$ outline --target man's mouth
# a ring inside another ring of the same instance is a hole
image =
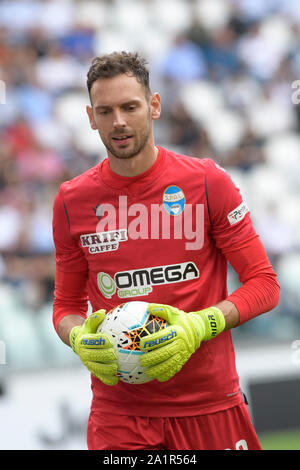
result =
[[[130,135],[121,135],[123,136],[118,136],[112,137],[112,140],[115,142],[122,143],[126,143],[133,137]]]

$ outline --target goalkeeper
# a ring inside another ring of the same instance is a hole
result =
[[[61,340],[72,348],[91,374],[93,396],[87,431],[88,449],[179,449],[261,449],[251,421],[236,369],[231,330],[276,306],[279,298],[279,287],[276,276],[251,221],[249,209],[229,175],[211,159],[192,158],[177,154],[155,144],[152,124],[160,118],[161,107],[160,96],[149,89],[149,73],[144,60],[137,54],[116,52],[94,59],[88,72],[88,89],[91,103],[86,108],[92,130],[98,132],[107,152],[107,158],[86,172],[62,184],[55,200],[53,215],[53,230],[56,266],[53,324]],[[173,333],[165,342],[166,330],[144,337],[141,345],[145,352],[140,361],[153,381],[144,384],[130,385],[118,380],[116,358],[112,344],[106,336],[97,332],[106,312],[119,304],[131,300],[142,300],[150,303],[150,313],[166,319]],[[238,273],[241,286],[228,296],[227,290],[227,263]],[[87,317],[88,301],[94,312]]]

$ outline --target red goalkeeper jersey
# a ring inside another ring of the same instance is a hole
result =
[[[251,222],[249,210],[240,193],[228,174],[210,159],[198,159],[176,154],[160,147],[158,156],[153,166],[144,173],[135,177],[124,177],[117,175],[110,170],[108,159],[79,176],[62,184],[54,204],[53,227],[56,263],[56,282],[53,319],[55,328],[63,316],[70,314],[86,315],[88,299],[93,311],[103,308],[108,310],[121,303],[132,300],[169,304],[188,312],[211,306],[226,298],[236,305],[240,314],[240,323],[274,307],[278,300],[278,284],[273,270]],[[131,385],[121,382],[112,387],[105,385],[92,375],[93,409],[122,415],[159,416],[186,416],[213,412],[233,406],[242,401],[233,345],[230,331],[225,331],[210,341],[204,342],[177,374],[167,382],[161,383],[155,380],[145,384]],[[228,260],[238,273],[242,286],[229,297],[227,291],[227,266]]]

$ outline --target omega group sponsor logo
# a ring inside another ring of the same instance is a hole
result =
[[[186,262],[184,263],[153,267],[143,268],[134,270],[122,271],[115,273],[113,278],[108,274],[100,271],[97,276],[97,283],[100,290],[104,297],[111,298],[116,292],[119,298],[128,298],[148,295],[156,285],[160,285],[187,281],[199,278],[199,270],[193,262]]]

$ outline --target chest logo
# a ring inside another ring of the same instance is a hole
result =
[[[128,298],[148,295],[152,292],[155,286],[188,281],[199,278],[200,273],[195,263],[190,261],[178,264],[150,267],[139,269],[123,271],[115,273],[113,278],[108,274],[104,272],[99,272],[97,276],[97,281],[98,287],[104,297],[111,298],[116,292],[119,298]]]
[[[186,200],[183,191],[177,186],[172,185],[166,188],[163,194],[163,205],[165,209],[170,215],[177,216],[181,214],[183,212],[185,205]]]
[[[109,231],[90,234],[80,235],[81,243],[82,248],[88,248],[90,254],[103,253],[101,252],[114,251],[119,248],[119,243],[128,240],[127,233],[127,229],[122,229],[118,230],[113,230]]]

